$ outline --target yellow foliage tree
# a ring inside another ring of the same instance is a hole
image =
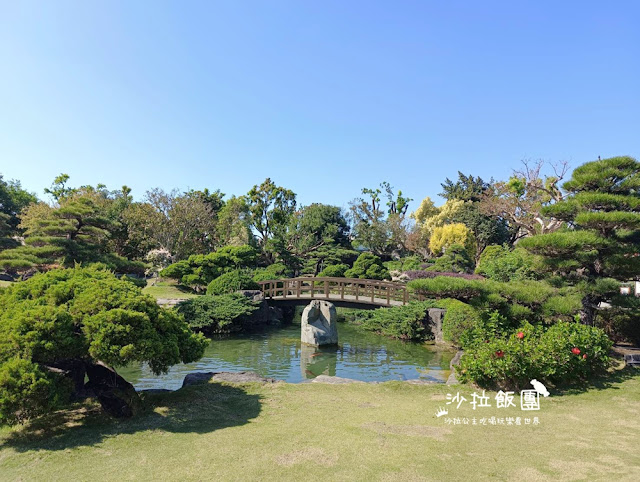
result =
[[[423,225],[426,220],[438,214],[440,209],[441,208],[436,207],[430,197],[426,197],[421,203],[417,210],[411,214],[411,218],[415,219],[416,223],[419,225]]]
[[[457,244],[464,246],[468,253],[475,253],[475,240],[472,232],[462,223],[452,223],[434,227],[429,242],[429,248],[434,255],[440,255],[450,246]]]

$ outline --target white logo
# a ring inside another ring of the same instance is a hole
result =
[[[536,391],[537,392],[545,397],[549,397],[549,393],[547,389],[544,384],[540,382],[533,378],[530,382]]]

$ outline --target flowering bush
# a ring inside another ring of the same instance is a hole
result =
[[[500,388],[519,389],[528,385],[531,379],[536,379],[553,384],[587,379],[596,374],[605,370],[609,362],[608,353],[612,343],[601,329],[576,323],[559,322],[547,329],[527,323],[508,337],[489,337],[485,340],[478,340],[466,350],[457,369],[460,380],[474,382],[481,386]]]

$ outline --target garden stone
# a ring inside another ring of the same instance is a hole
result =
[[[302,314],[301,325],[301,341],[307,344],[316,346],[338,344],[337,321],[337,316],[335,306],[327,301],[313,300],[304,310]]]

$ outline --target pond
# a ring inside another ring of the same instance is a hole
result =
[[[319,375],[328,375],[367,381],[382,381],[419,379],[444,383],[449,375],[449,364],[455,353],[451,351],[420,343],[405,342],[377,335],[346,323],[338,323],[339,345],[330,347],[314,347],[300,344],[300,323],[294,323],[285,327],[271,329],[264,332],[215,338],[207,348],[203,356],[198,362],[173,366],[167,374],[154,376],[146,364],[124,367],[118,371],[139,390],[156,388],[179,389],[187,373],[202,371],[253,371],[263,376],[294,383],[307,381]]]

